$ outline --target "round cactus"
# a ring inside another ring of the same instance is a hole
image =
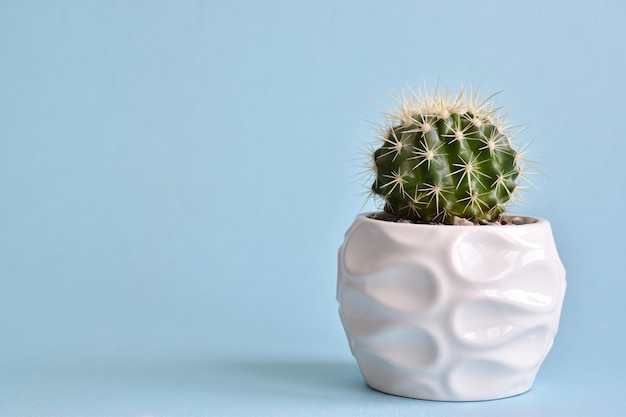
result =
[[[510,201],[521,177],[520,154],[512,145],[512,136],[494,106],[494,95],[481,101],[474,92],[467,94],[464,90],[456,97],[436,92],[425,98],[414,93],[400,101],[400,106],[388,116],[388,121],[381,136],[382,144],[372,153],[374,177],[372,191],[383,199],[385,212],[409,221],[453,224],[465,219],[474,223],[488,222],[498,218],[505,211],[505,203]]]

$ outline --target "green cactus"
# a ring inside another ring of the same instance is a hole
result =
[[[503,121],[494,105],[494,96],[480,101],[474,92],[468,94],[464,90],[454,98],[448,93],[433,92],[429,97],[422,97],[414,93],[400,101],[400,107],[389,115],[387,123],[381,136],[382,144],[372,152],[374,179],[372,191],[384,200],[384,211],[400,218],[416,222],[431,222],[447,224],[459,223],[459,219],[466,219],[474,223],[488,222],[499,218],[518,187],[518,183],[521,178],[521,154],[513,147],[511,131],[503,125]]]

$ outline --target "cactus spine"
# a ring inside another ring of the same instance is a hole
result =
[[[435,91],[428,97],[414,93],[400,100],[400,106],[389,115],[381,136],[382,144],[372,152],[374,179],[371,190],[384,201],[384,211],[393,215],[410,221],[452,224],[463,218],[475,223],[491,221],[498,218],[505,210],[505,204],[511,200],[521,178],[521,155],[514,147],[511,134],[494,106],[494,96],[480,100],[475,93],[463,91],[456,96]]]

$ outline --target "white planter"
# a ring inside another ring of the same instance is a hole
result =
[[[496,399],[520,394],[530,389],[540,366],[551,347],[557,330],[566,286],[565,271],[557,252],[549,223],[541,218],[532,224],[496,226],[457,226],[405,224],[372,219],[363,214],[358,216],[346,235],[339,252],[337,296],[340,316],[353,354],[368,385],[385,393],[414,398],[445,401],[467,401]]]

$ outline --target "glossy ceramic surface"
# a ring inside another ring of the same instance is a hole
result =
[[[532,224],[499,226],[452,226],[403,224],[370,219],[367,215],[359,215],[345,236],[345,240],[339,251],[339,262],[337,295],[340,316],[353,354],[368,385],[382,392],[414,398],[448,401],[487,400],[517,395],[530,389],[540,366],[551,347],[556,334],[566,286],[565,271],[557,252],[549,223],[541,218]]]

